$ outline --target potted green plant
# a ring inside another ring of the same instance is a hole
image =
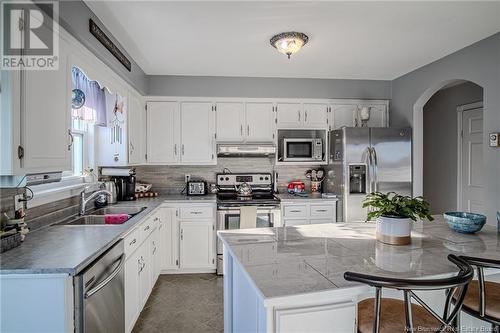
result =
[[[400,195],[394,192],[383,193],[379,192],[374,192],[367,195],[363,203],[363,208],[370,208],[367,216],[367,220],[371,220],[376,219],[376,238],[381,242],[394,245],[408,245],[411,241],[411,235],[412,223],[419,218],[432,221],[433,217],[430,214],[430,207],[428,202],[421,196],[413,198],[409,196]]]

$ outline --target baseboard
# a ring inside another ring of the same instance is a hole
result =
[[[216,273],[216,269],[177,269],[173,270],[163,270],[159,273],[163,275],[174,274],[193,274],[200,273],[198,274],[205,273]]]

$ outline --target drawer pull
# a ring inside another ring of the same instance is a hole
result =
[[[155,216],[154,221],[158,221],[159,219],[160,218],[156,217]]]
[[[148,226],[145,227],[144,230],[145,231],[149,230],[150,228],[149,224]]]
[[[129,247],[130,246],[136,243],[136,238],[135,238],[129,243]]]
[[[299,210],[292,210],[289,212],[294,213],[300,213],[303,211]]]
[[[194,215],[202,214],[202,212],[200,211],[191,211],[190,214],[196,214]]]
[[[326,212],[329,210],[323,209],[319,209],[315,211],[319,212]]]

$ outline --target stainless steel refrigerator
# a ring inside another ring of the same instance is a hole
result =
[[[336,188],[340,189],[342,196],[342,221],[362,221],[366,219],[367,210],[362,207],[362,203],[368,193],[377,191],[388,192],[392,191],[404,195],[412,195],[412,155],[411,128],[390,128],[346,127],[330,132],[330,163],[335,175]]]

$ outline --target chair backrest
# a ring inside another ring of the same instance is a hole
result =
[[[473,277],[474,272],[472,267],[465,261],[454,255],[449,254],[448,259],[458,267],[459,271],[455,276],[438,279],[406,279],[377,276],[351,272],[346,272],[343,277],[349,281],[359,282],[365,284],[375,287],[375,312],[373,329],[374,333],[378,333],[380,329],[380,314],[382,295],[382,288],[396,289],[403,291],[405,310],[406,328],[407,332],[415,332],[413,325],[411,306],[412,298],[416,301],[440,323],[439,333],[449,329],[454,330],[453,323],[461,308],[464,300],[468,285]],[[443,316],[439,315],[433,310],[419,297],[414,292],[414,290],[446,290],[446,296]],[[452,295],[456,300],[451,311],[450,311]]]
[[[500,269],[500,260],[497,260],[482,258],[463,256],[458,257],[463,260],[469,264],[477,269],[478,282],[479,288],[479,314],[481,317],[485,317],[486,300],[485,297],[485,289],[484,268],[489,268]]]

